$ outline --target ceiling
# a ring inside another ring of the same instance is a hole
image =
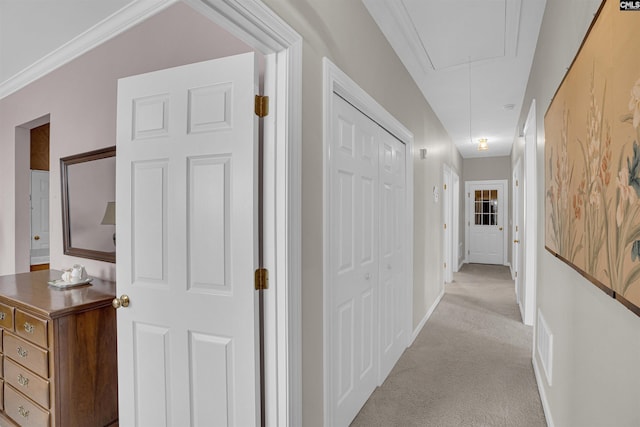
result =
[[[520,132],[516,130],[546,0],[362,0],[430,104],[464,158],[510,155],[514,137]],[[119,10],[135,3],[131,0],[0,0],[0,86],[53,51],[60,48]],[[478,138],[488,138],[489,151],[477,151]]]
[[[53,51],[61,47],[133,1],[131,0],[0,0],[0,85],[33,64]]]
[[[405,66],[464,158],[506,156],[510,155],[514,139],[520,132],[517,126],[545,6],[547,0],[362,0],[372,16]],[[478,152],[477,145],[480,138],[488,139],[489,150]]]

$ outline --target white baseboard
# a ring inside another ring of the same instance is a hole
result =
[[[410,338],[408,345],[408,347],[411,346],[427,322],[430,317],[433,313],[443,297],[445,292],[444,287],[443,289],[427,312],[414,331]]]
[[[467,261],[464,259],[462,259],[459,264],[458,267],[458,271],[460,270],[465,263]]]
[[[532,362],[534,371],[540,397],[546,421],[548,427],[554,427],[554,425],[549,406],[548,402],[542,381],[545,381],[541,375],[538,367],[537,360],[534,355]]]

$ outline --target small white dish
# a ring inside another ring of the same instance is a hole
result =
[[[48,282],[49,285],[53,287],[60,288],[67,288],[84,285],[84,284],[88,284],[94,279],[90,277],[87,277],[87,278],[76,281],[70,281],[68,282],[61,279],[52,280]]]

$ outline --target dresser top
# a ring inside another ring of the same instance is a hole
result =
[[[47,282],[61,277],[63,271],[51,270],[44,270],[20,274],[0,276],[0,302],[7,303],[19,308],[25,309],[39,315],[54,318],[60,317],[69,313],[86,310],[102,306],[109,305],[115,296],[115,282],[93,278],[91,284],[65,289],[61,289],[49,286]]]

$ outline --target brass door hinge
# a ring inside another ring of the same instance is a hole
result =
[[[444,225],[444,228],[446,231],[447,227],[446,222]]]
[[[255,290],[264,290],[268,289],[269,285],[269,279],[268,270],[264,268],[260,268],[255,271]]]
[[[269,111],[269,96],[255,95],[255,114],[259,117],[265,117],[268,115]]]
[[[447,190],[447,186],[448,185],[444,184],[444,190]]]

